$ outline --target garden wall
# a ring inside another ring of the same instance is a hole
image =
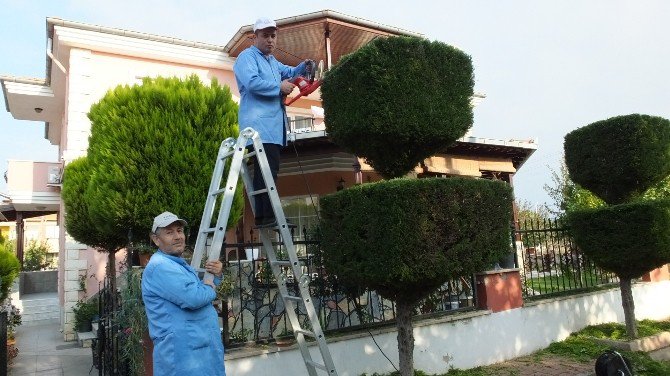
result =
[[[58,270],[51,270],[49,271],[39,271],[21,272],[19,276],[19,296],[21,297],[26,294],[50,292],[58,292]]]
[[[415,368],[431,373],[444,373],[452,366],[462,369],[491,364],[529,354],[554,342],[563,340],[571,333],[590,325],[624,320],[619,289],[615,288],[602,291],[526,303],[523,307],[495,313],[488,311],[467,312],[434,319],[426,319],[416,322],[414,331],[415,339],[414,362]],[[240,376],[308,375],[299,351],[296,347],[276,349],[272,346],[268,349],[248,349],[234,350],[226,356],[226,370],[228,374]],[[390,372],[394,369],[381,353],[368,333],[364,332],[327,338],[339,376],[357,376],[363,373]],[[637,319],[662,319],[670,316],[670,281],[635,284],[633,288]],[[398,357],[395,327],[370,330],[382,350],[398,366]],[[311,347],[313,359],[321,360],[318,349]]]

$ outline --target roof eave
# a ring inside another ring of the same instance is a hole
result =
[[[423,34],[396,27],[378,23],[361,18],[348,15],[330,10],[324,10],[306,14],[284,18],[276,20],[277,26],[280,27],[286,25],[313,20],[321,18],[330,18],[375,29],[393,34],[424,38]],[[241,27],[233,37],[226,45],[222,51],[229,53],[234,46],[243,38],[246,33],[252,31],[253,25],[246,25]]]

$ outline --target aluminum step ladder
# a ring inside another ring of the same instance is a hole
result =
[[[219,150],[194,250],[191,266],[198,271],[204,271],[201,263],[206,252],[208,261],[219,259],[224,240],[225,232],[239,177],[241,176],[252,208],[255,214],[255,202],[252,198],[257,195],[267,193],[277,222],[277,227],[259,229],[263,249],[268,259],[286,310],[287,315],[304,360],[309,376],[318,376],[317,371],[322,371],[329,375],[337,375],[320,323],[309,292],[310,276],[302,270],[270,169],[264,149],[258,133],[253,128],[244,128],[236,140],[232,137],[223,141]],[[252,181],[246,161],[253,157],[259,163],[266,189],[254,191]],[[281,268],[290,268],[298,285],[298,295],[290,295],[287,286],[287,276]],[[288,259],[278,260],[272,240],[274,231],[278,231],[280,236],[279,246],[284,246]],[[323,363],[312,360],[307,340],[308,337],[314,339],[319,349]],[[303,328],[295,311],[301,302],[307,313],[309,328]],[[228,176],[224,186],[220,186],[229,159]],[[246,146],[251,139],[255,151],[246,152]],[[217,205],[219,209],[216,224],[212,226],[213,218]],[[214,277],[205,271],[204,280],[210,280]],[[211,244],[208,248],[208,241],[211,237]]]

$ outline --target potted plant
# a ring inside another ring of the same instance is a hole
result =
[[[140,266],[145,267],[148,263],[151,257],[156,250],[157,249],[150,244],[143,243],[138,244],[134,247],[137,249],[140,263]]]
[[[87,332],[92,331],[92,323],[93,319],[98,313],[98,307],[97,300],[86,301],[82,299],[79,299],[73,308],[74,318],[74,329],[78,332]]]

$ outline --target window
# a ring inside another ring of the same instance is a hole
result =
[[[317,213],[318,207],[318,196],[312,196],[314,200],[313,204],[310,196],[299,196],[301,197],[283,198],[281,200],[285,215],[288,221],[296,225],[297,225],[296,240],[304,240],[303,229],[309,230],[318,224],[318,219]]]

